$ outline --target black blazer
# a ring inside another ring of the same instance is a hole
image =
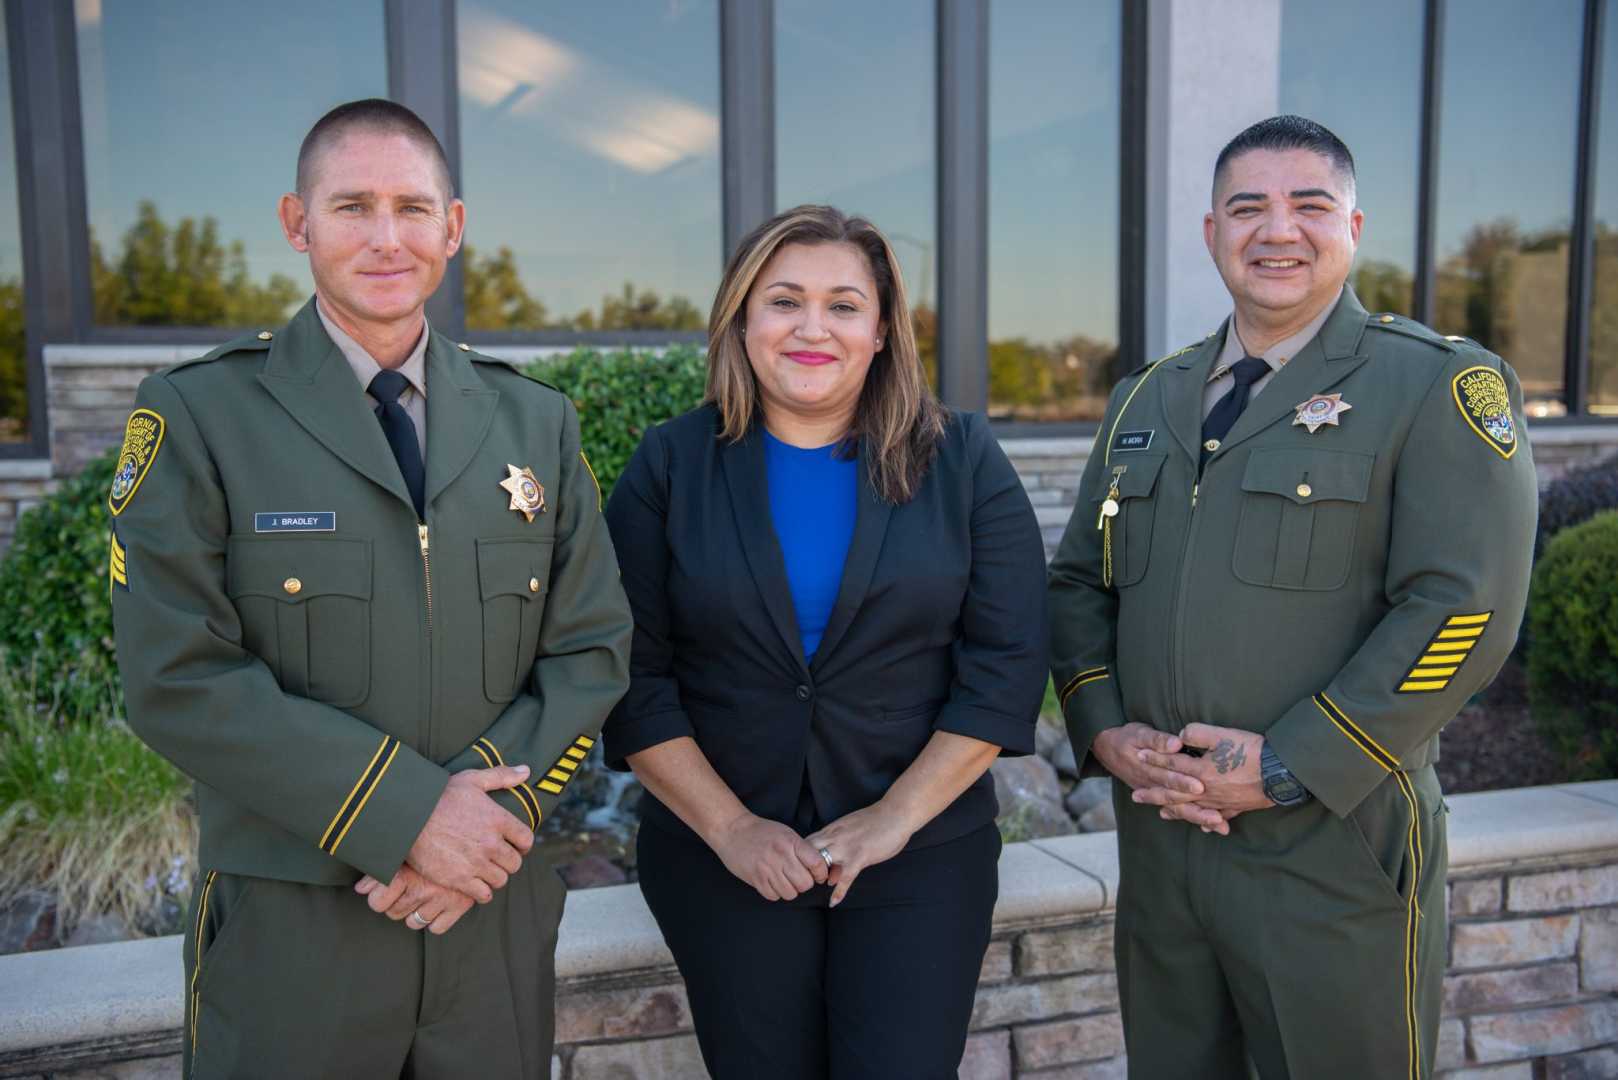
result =
[[[739,443],[721,439],[717,409],[707,405],[648,431],[612,493],[606,513],[635,620],[630,688],[603,728],[606,761],[620,770],[627,755],[675,737],[692,735],[721,777],[754,814],[792,824],[806,771],[818,816],[825,823],[878,801],[938,729],[997,743],[1008,754],[1029,754],[1047,677],[1045,571],[1042,538],[1023,486],[982,416],[953,413],[935,461],[912,501],[894,508],[876,498],[861,461],[856,523],[836,603],[812,663],[805,664],[781,550],[771,524],[763,436],[758,426]],[[987,773],[911,839],[910,848],[940,843],[993,820],[997,805]],[[649,793],[643,803],[643,822],[678,832],[690,830]]]

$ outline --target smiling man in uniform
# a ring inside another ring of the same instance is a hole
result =
[[[1284,115],[1244,130],[1219,155],[1204,238],[1234,303],[1233,316],[1204,341],[1131,373],[1115,390],[1050,575],[1054,673],[1068,730],[1086,771],[1113,775],[1121,874],[1115,946],[1131,1077],[1246,1078],[1249,1059],[1262,1077],[1428,1077],[1433,1067],[1445,955],[1445,822],[1434,766],[1439,729],[1493,676],[1513,645],[1525,601],[1538,498],[1516,375],[1494,353],[1394,314],[1367,314],[1346,283],[1363,223],[1349,150],[1320,124]]]
[[[411,111],[374,99],[340,106],[314,125],[299,154],[296,192],[281,199],[280,220],[290,245],[308,255],[317,293],[282,331],[262,331],[142,382],[110,496],[114,622],[131,726],[197,782],[201,873],[185,938],[186,1075],[197,1077],[539,1077],[551,1074],[553,948],[565,890],[555,872],[530,853],[534,830],[564,790],[626,684],[630,618],[573,407],[562,394],[431,330],[423,310],[461,241],[464,218],[439,142]]]

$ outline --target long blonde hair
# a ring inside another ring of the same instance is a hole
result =
[[[780,248],[788,244],[847,243],[864,253],[877,287],[881,317],[888,326],[883,347],[872,358],[849,431],[845,434],[844,453],[863,442],[870,484],[885,501],[898,505],[912,498],[933,461],[945,429],[946,413],[928,385],[917,348],[897,258],[887,240],[871,222],[823,205],[801,205],[777,214],[743,238],[728,263],[710,314],[706,400],[717,406],[723,420],[722,437],[740,441],[760,418],[761,398],[746,352],[743,326],[746,301],[760,272]]]

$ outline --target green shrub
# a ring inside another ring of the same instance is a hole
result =
[[[0,660],[47,695],[52,714],[62,717],[122,715],[122,700],[113,651],[108,572],[109,519],[107,500],[116,452],[100,457],[19,519],[13,541],[0,566]]]
[[[630,458],[647,428],[695,408],[702,401],[706,372],[705,352],[689,345],[675,345],[658,352],[623,350],[605,353],[583,347],[555,360],[537,360],[525,369],[531,375],[554,385],[570,397],[580,416],[582,443],[605,498]]]
[[[1608,511],[1562,531],[1549,541],[1534,571],[1528,609],[1531,644],[1528,652],[1529,696],[1534,717],[1550,741],[1567,759],[1575,778],[1590,779],[1618,776],[1618,587],[1618,512]]]
[[[114,913],[134,930],[171,933],[189,894],[198,832],[187,781],[174,767],[147,748],[126,725],[111,716],[52,719],[39,701],[59,696],[31,686],[0,664],[0,851],[0,907],[27,890],[44,890],[56,896],[58,937],[64,937],[83,917]]]

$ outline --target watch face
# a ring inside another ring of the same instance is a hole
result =
[[[1300,801],[1303,795],[1303,789],[1296,779],[1288,776],[1265,777],[1264,786],[1266,796],[1276,803],[1283,805],[1290,805]]]

